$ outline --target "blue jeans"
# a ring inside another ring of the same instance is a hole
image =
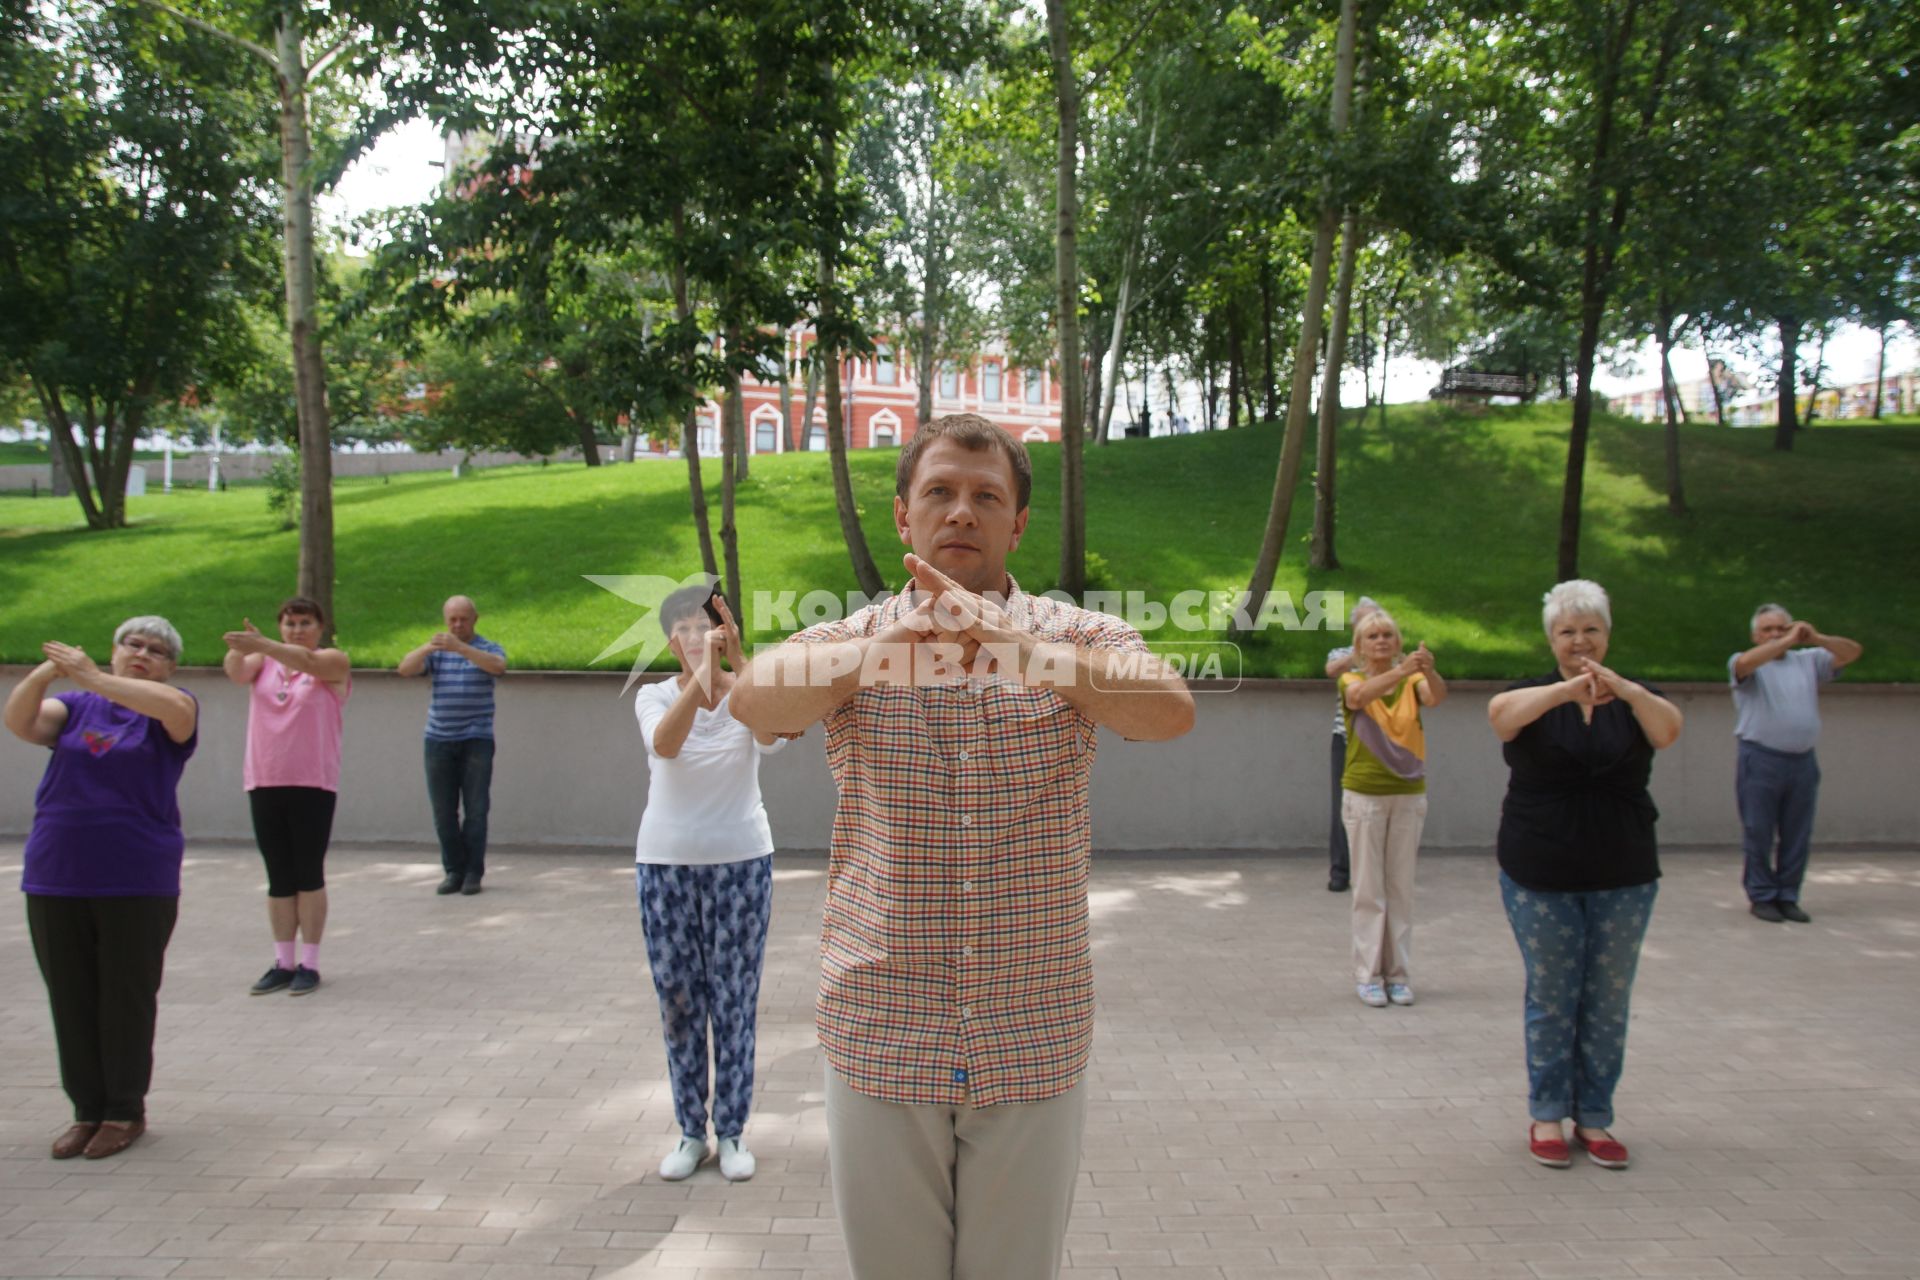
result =
[[[443,867],[447,873],[477,878],[484,874],[490,804],[490,786],[495,749],[493,738],[476,738],[453,741],[425,740],[425,772],[436,834],[441,847]]]
[[[647,955],[659,1003],[676,1119],[685,1137],[704,1142],[707,1130],[709,1086],[709,1023],[712,1035],[712,1119],[716,1138],[739,1138],[748,1118],[754,1081],[757,1005],[772,900],[771,855],[713,865],[637,864],[637,891]]]
[[[1814,750],[1793,754],[1778,752],[1743,740],[1737,745],[1736,794],[1743,835],[1745,891],[1751,902],[1797,902],[1808,863],[1820,772]],[[1775,859],[1776,832],[1779,856]]]
[[[1499,878],[1503,902],[1526,967],[1525,1023],[1530,1115],[1537,1122],[1557,1122],[1571,1115],[1579,1126],[1604,1129],[1613,1122],[1613,1094],[1622,1071],[1627,1034],[1630,993],[1659,883],[1588,892],[1545,892],[1523,888],[1502,871]]]

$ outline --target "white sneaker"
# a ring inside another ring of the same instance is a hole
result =
[[[718,1143],[719,1167],[723,1177],[730,1181],[746,1181],[754,1175],[757,1165],[755,1158],[739,1138],[721,1138]]]
[[[1356,987],[1356,992],[1360,1000],[1371,1007],[1379,1008],[1386,1007],[1389,1002],[1387,994],[1382,984],[1376,983],[1359,983]]]
[[[1391,983],[1387,985],[1387,997],[1392,1004],[1402,1006],[1412,1006],[1415,1002],[1415,997],[1412,989],[1409,985],[1401,983]]]
[[[708,1151],[704,1142],[682,1137],[676,1147],[662,1161],[659,1167],[659,1174],[662,1179],[669,1181],[683,1180],[693,1174],[705,1158]]]

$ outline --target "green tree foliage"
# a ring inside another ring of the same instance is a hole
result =
[[[156,408],[233,375],[252,355],[246,305],[272,278],[271,156],[262,149],[258,87],[233,51],[164,40],[148,14],[123,9],[8,7],[0,24],[0,160],[10,177],[0,210],[0,357],[6,377],[27,379],[90,528],[124,525],[124,488],[135,441]]]

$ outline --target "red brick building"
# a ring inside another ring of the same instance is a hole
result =
[[[993,344],[966,362],[948,362],[940,367],[933,390],[933,411],[936,416],[965,412],[981,414],[1025,442],[1059,440],[1059,388],[1049,369],[1027,369],[1013,362],[999,344]],[[842,364],[842,400],[849,449],[887,448],[902,445],[918,427],[919,389],[910,360],[900,359],[896,342],[881,338],[872,357],[844,357]],[[748,445],[756,453],[826,449],[824,387],[818,393],[810,425],[799,421],[805,410],[804,381],[796,376],[790,384],[792,429],[785,428],[778,382],[751,378],[742,383]],[[717,450],[718,403],[709,400],[700,410],[700,449],[709,456]],[[810,329],[796,328],[788,333],[785,357],[794,368],[814,340]]]

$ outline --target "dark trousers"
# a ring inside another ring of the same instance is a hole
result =
[[[32,944],[49,996],[63,1086],[73,1105],[76,1123],[144,1121],[144,1100],[151,1081],[158,992],[161,985],[165,951],[177,917],[177,897],[67,897],[27,894],[26,911]]]
[[[1350,881],[1350,856],[1348,839],[1342,813],[1342,779],[1346,756],[1346,741],[1343,735],[1331,735],[1331,785],[1329,839],[1330,867],[1330,880],[1344,883]]]
[[[1752,902],[1775,901],[1797,903],[1810,856],[1810,845],[1820,773],[1814,751],[1797,754],[1782,753],[1742,740],[1737,747],[1736,794],[1743,835],[1745,891]]]
[[[452,741],[426,739],[424,756],[427,786],[445,872],[478,878],[484,874],[490,804],[490,786],[495,748],[493,738],[477,738]]]

